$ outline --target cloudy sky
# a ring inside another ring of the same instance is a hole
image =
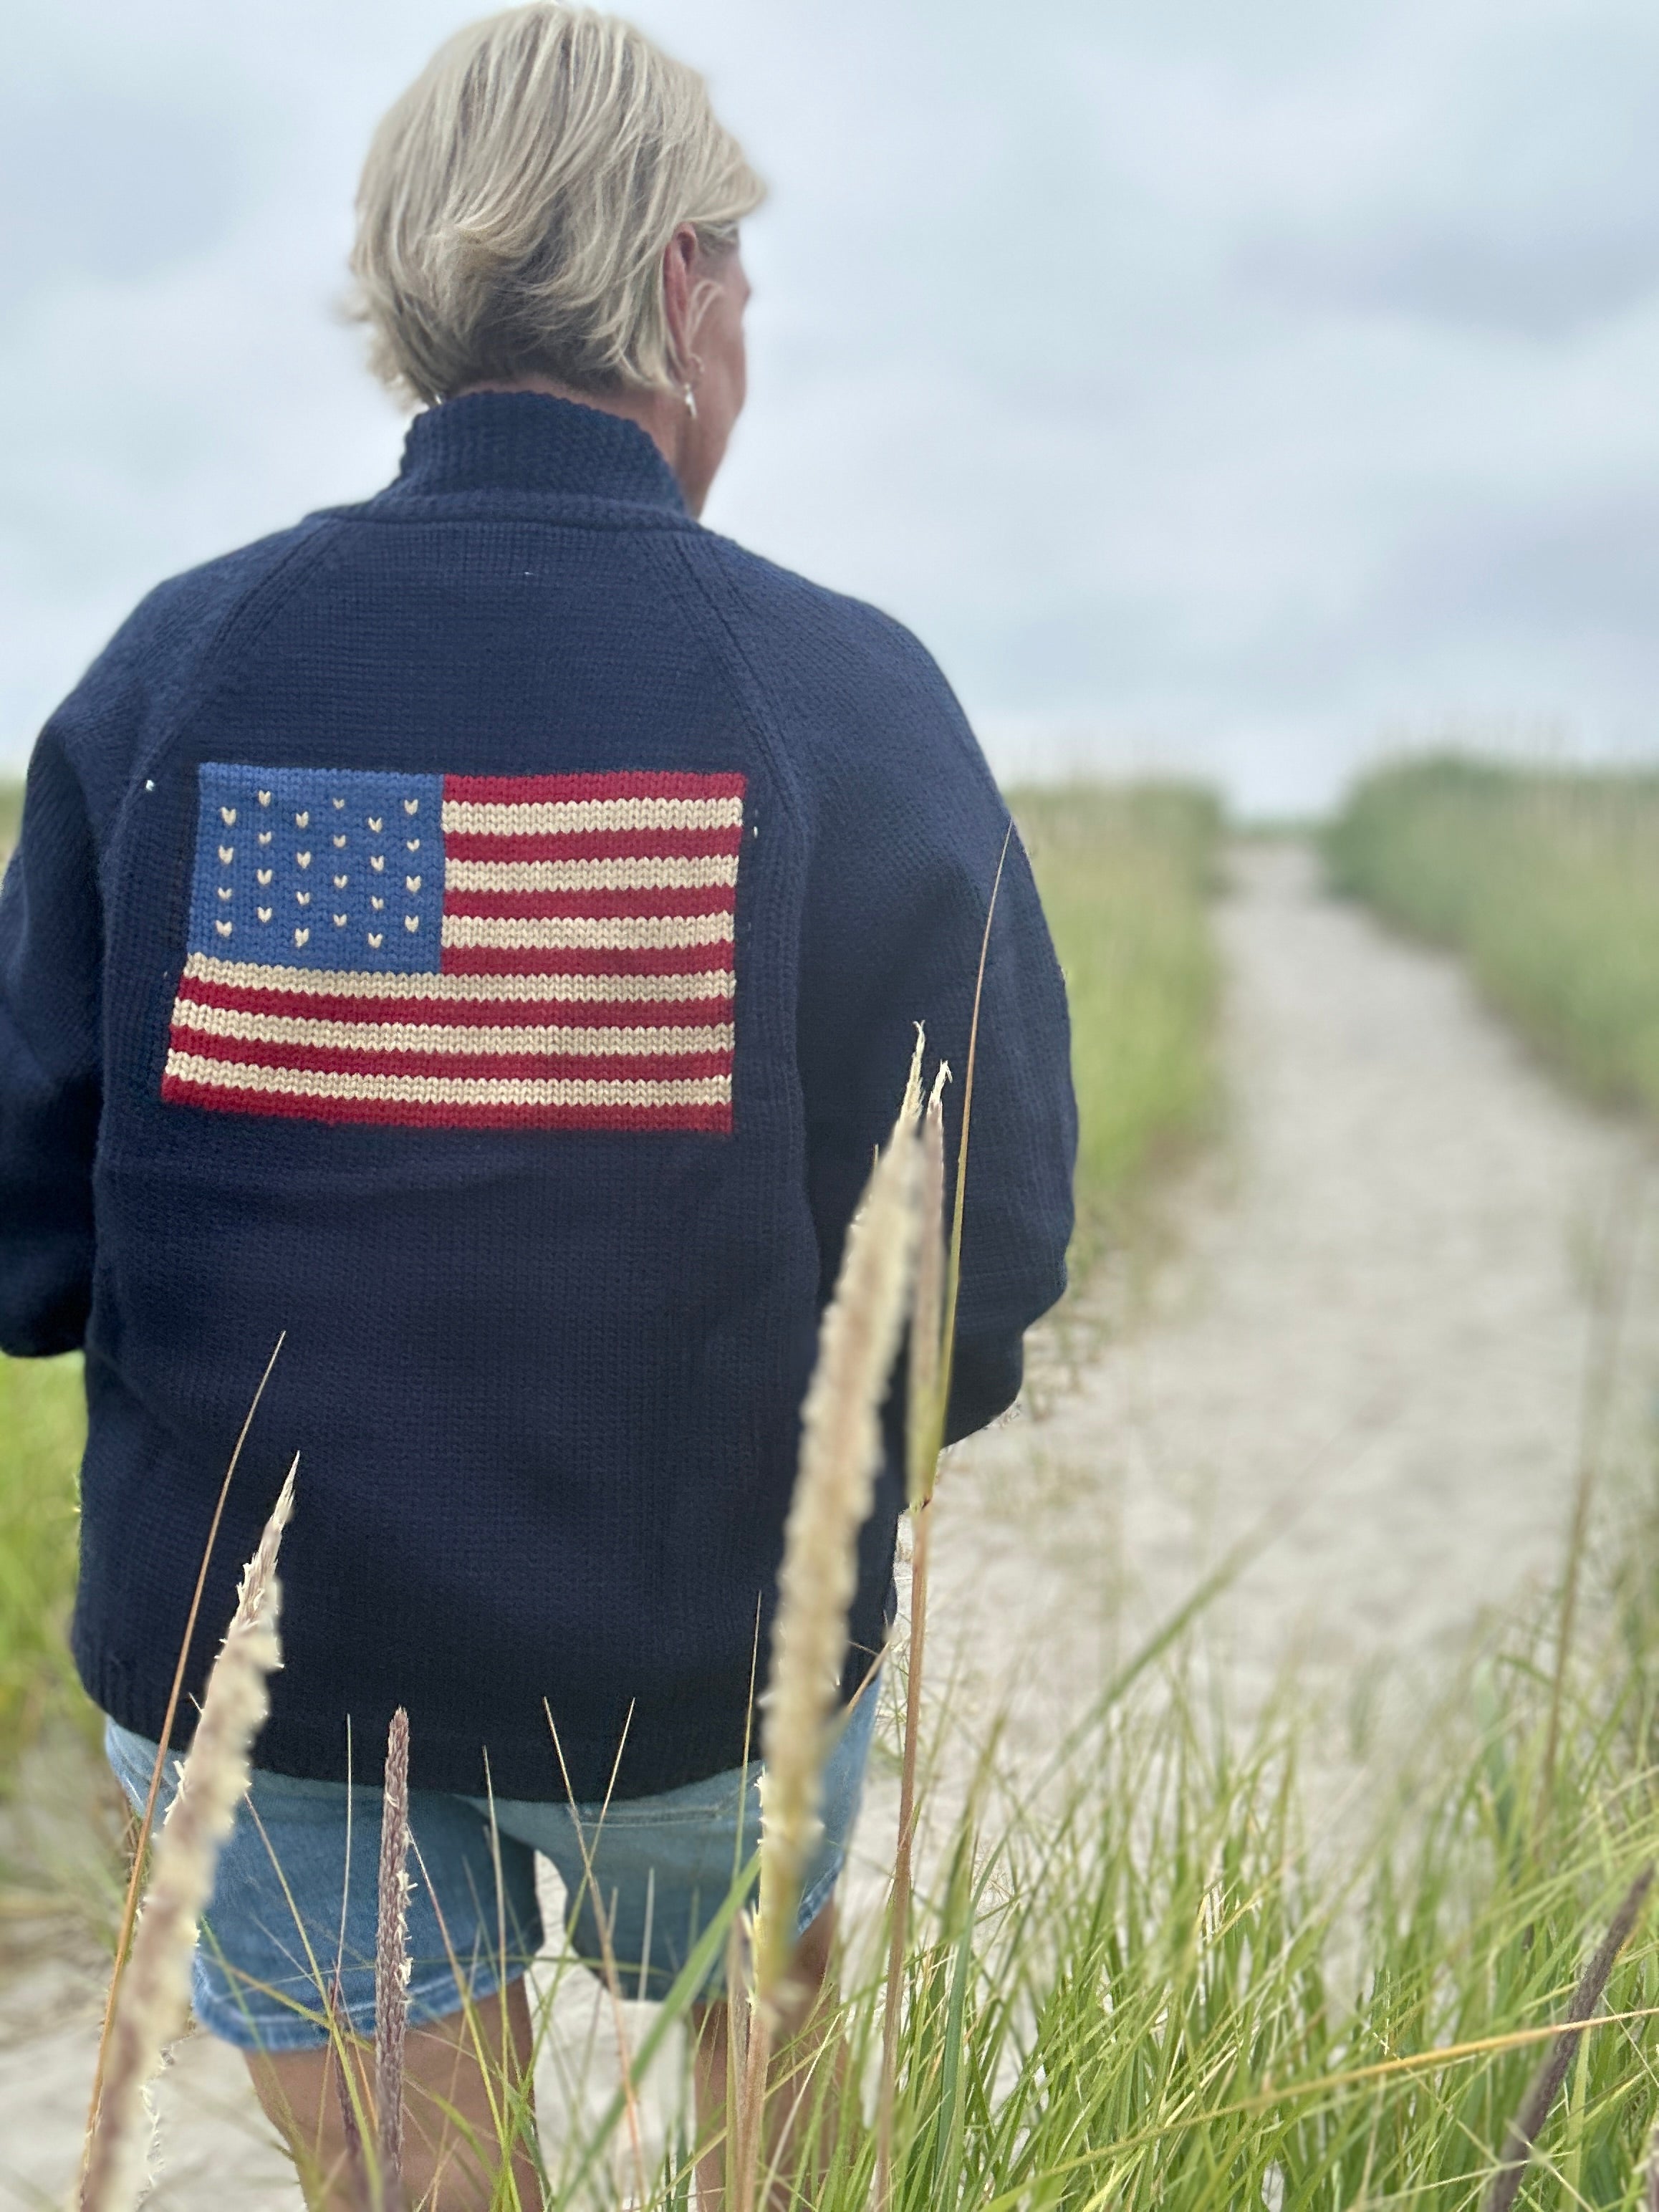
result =
[[[888,606],[941,658],[1005,773],[1170,764],[1214,775],[1256,811],[1321,805],[1380,744],[1449,729],[1595,751],[1659,751],[1659,14],[1648,0],[644,0],[635,19],[701,67],[774,191],[751,229],[752,401],[707,520],[782,561]],[[40,720],[150,582],[316,506],[368,492],[392,469],[402,425],[359,367],[360,339],[339,318],[355,171],[374,118],[466,9],[451,1],[11,0],[0,112],[0,766],[21,762]]]

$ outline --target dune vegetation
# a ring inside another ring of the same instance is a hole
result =
[[[1012,801],[1037,878],[1069,991],[1073,1024],[1073,1064],[1080,1116],[1076,1260],[1085,1269],[1107,1243],[1131,1233],[1136,1212],[1160,1172],[1210,1129],[1219,1102],[1215,1023],[1220,987],[1219,963],[1207,908],[1218,874],[1224,819],[1215,797],[1198,786],[1136,784],[1017,790]]]
[[[0,1795],[8,1786],[22,1750],[49,1720],[80,1711],[83,1704],[68,1656],[64,1634],[76,1559],[76,1478],[85,1429],[80,1359],[74,1358],[45,1362],[0,1361]]]
[[[1513,768],[1447,755],[1399,762],[1359,783],[1326,837],[1333,885],[1367,902],[1394,925],[1464,956],[1482,991],[1549,1063],[1601,1103],[1659,1112],[1659,774]]]

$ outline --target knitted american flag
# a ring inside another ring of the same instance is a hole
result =
[[[202,767],[187,955],[174,1003],[161,1096],[170,1102],[235,1113],[416,1127],[730,1132],[732,1122],[734,908],[745,792],[743,775],[652,772],[483,778],[209,765]]]

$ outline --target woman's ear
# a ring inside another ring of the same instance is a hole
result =
[[[694,227],[686,222],[678,227],[663,253],[664,305],[672,360],[677,374],[685,378],[691,353],[696,288],[695,270],[700,248]]]

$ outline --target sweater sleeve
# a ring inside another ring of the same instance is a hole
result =
[[[90,1302],[94,1246],[92,1169],[100,1106],[100,1021],[101,924],[94,836],[82,790],[50,726],[37,744],[28,775],[21,839],[0,889],[0,1348],[17,1356],[46,1356],[81,1345]]]
[[[828,748],[807,906],[799,1035],[811,1198],[828,1297],[853,1208],[896,1109],[919,1023],[926,1024],[928,1066],[948,1059],[953,1079],[945,1094],[947,1160],[957,1160],[976,975],[998,861],[1009,842],[987,951],[969,1133],[955,1376],[947,1431],[954,1438],[982,1425],[1011,1403],[1021,1383],[1023,1331],[1056,1300],[1065,1286],[1076,1138],[1065,991],[1027,860],[984,761],[942,676],[908,635],[896,631],[874,726],[863,744]]]

